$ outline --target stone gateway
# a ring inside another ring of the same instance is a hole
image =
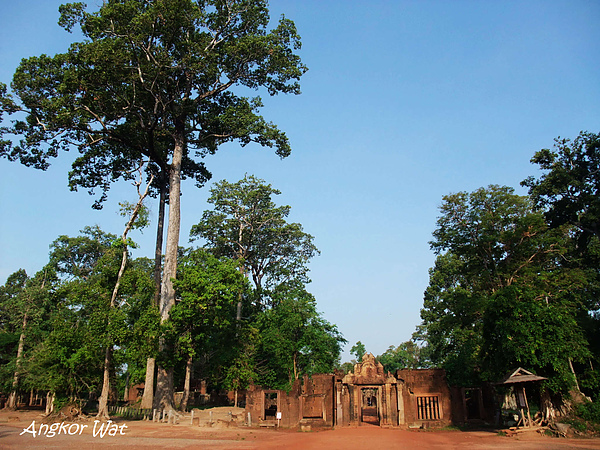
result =
[[[291,428],[296,427],[306,430],[316,427],[328,427],[374,425],[385,427],[442,427],[450,424],[452,420],[452,411],[450,393],[443,369],[408,369],[398,370],[396,374],[384,373],[383,365],[377,361],[373,355],[369,353],[364,355],[361,363],[355,364],[353,371],[346,374],[339,372],[332,374],[318,374],[296,381],[289,392],[284,390],[267,390],[254,386],[249,387],[246,398],[246,414],[250,415],[252,423],[261,426],[279,426]]]

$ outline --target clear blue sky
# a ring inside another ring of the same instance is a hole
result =
[[[263,114],[287,132],[293,146],[293,155],[282,161],[266,148],[228,145],[205,161],[215,180],[237,181],[247,173],[261,177],[283,192],[277,202],[292,206],[291,218],[313,235],[322,254],[311,263],[312,283],[309,287],[326,319],[336,324],[349,342],[345,352],[359,339],[376,355],[408,339],[420,321],[419,312],[434,257],[428,246],[443,195],[493,184],[511,185],[524,194],[518,183],[537,171],[528,161],[536,150],[551,147],[556,136],[573,138],[582,130],[600,132],[600,1],[490,1],[271,0],[273,18],[283,13],[296,23],[303,42],[301,57],[310,70],[302,79],[302,95],[266,98]],[[117,201],[135,201],[135,190],[126,184],[115,186],[103,211],[91,210],[93,199],[84,192],[73,193],[67,189],[67,173],[73,154],[59,157],[48,171],[42,172],[0,159],[0,283],[22,266],[31,275],[47,261],[48,245],[61,234],[76,235],[83,226],[97,224],[116,235],[122,232],[123,220],[117,214]],[[45,0],[4,1],[0,23],[0,81],[7,83],[22,57],[63,52],[76,36],[68,34],[57,25],[59,1]],[[207,207],[208,188],[198,190],[190,181],[183,185],[181,245],[186,245],[189,230]],[[135,255],[152,256],[154,231],[131,236],[143,246]]]

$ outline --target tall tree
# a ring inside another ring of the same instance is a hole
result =
[[[263,311],[257,318],[256,325],[259,330],[259,342],[257,355],[259,382],[274,388],[288,387],[303,374],[308,374],[332,372],[339,362],[341,347],[346,341],[336,327],[325,320],[317,310],[315,298],[299,283],[281,284],[273,293],[274,307]]]
[[[288,223],[286,219],[290,212],[290,206],[277,206],[272,198],[281,192],[257,177],[246,175],[243,179],[235,183],[230,183],[224,180],[214,184],[208,202],[214,205],[214,209],[205,211],[200,222],[192,227],[190,234],[194,238],[203,238],[206,247],[216,255],[238,260],[242,272],[251,279],[259,297],[265,287],[271,288],[293,279],[305,283],[309,281],[307,275],[307,263],[318,251],[312,242],[314,238],[303,231],[302,226],[297,223]]]
[[[493,292],[514,282],[532,265],[547,255],[558,251],[556,245],[539,238],[547,228],[543,216],[533,211],[533,207],[528,197],[516,195],[513,188],[504,186],[490,185],[489,187],[477,189],[471,193],[463,192],[444,196],[436,229],[433,234],[433,239],[430,243],[432,249],[438,254],[447,251],[458,257],[463,265],[461,271],[471,277],[472,281],[477,283],[477,289]]]
[[[478,376],[481,370],[479,359],[482,342],[482,323],[487,297],[476,289],[469,278],[461,272],[463,265],[457,257],[451,253],[440,254],[436,259],[434,267],[429,270],[429,284],[424,293],[423,307],[420,313],[422,321],[414,335],[417,340],[425,343],[428,357],[434,365],[441,366],[446,369],[449,382],[455,385],[475,385],[479,380]]]
[[[3,342],[10,342],[11,333],[18,338],[18,343],[12,355],[6,355],[7,359],[5,367],[13,370],[10,388],[5,384],[4,386],[10,393],[6,406],[12,409],[16,408],[16,403],[18,391],[22,387],[21,382],[24,372],[23,366],[26,348],[31,351],[43,336],[40,328],[45,328],[43,323],[52,308],[51,299],[57,280],[55,272],[50,267],[46,267],[31,278],[27,276],[26,272],[22,269],[9,276],[4,286],[0,286],[0,334],[4,337]]]
[[[223,356],[234,353],[239,344],[236,334],[235,320],[235,310],[239,292],[247,289],[247,280],[239,273],[237,260],[219,259],[202,249],[189,252],[183,259],[179,271],[178,279],[174,282],[177,290],[179,299],[172,311],[172,324],[174,334],[178,336],[179,350],[186,362],[184,397],[180,408],[185,411],[189,394],[193,359],[203,354],[211,354],[210,349],[215,348]],[[204,380],[207,374],[203,374]]]
[[[588,132],[582,132],[573,140],[556,138],[553,150],[545,149],[536,152],[531,162],[538,165],[543,172],[539,179],[529,177],[521,183],[529,189],[529,193],[536,205],[542,208],[551,226],[559,226],[570,223],[578,228],[580,236],[580,245],[585,247],[592,236],[600,239],[600,135]]]
[[[130,241],[128,238],[129,231],[136,228],[142,228],[148,225],[147,211],[144,206],[144,201],[147,196],[153,177],[151,177],[144,190],[141,189],[142,183],[142,168],[140,165],[139,169],[140,179],[134,183],[136,187],[138,195],[138,200],[136,204],[122,203],[122,215],[129,216],[123,232],[119,244],[122,249],[121,258],[121,262],[110,298],[110,310],[117,308],[119,291],[121,283],[128,261]],[[110,373],[112,362],[113,350],[113,346],[110,335],[108,338],[109,342],[105,351],[104,368],[103,385],[99,403],[97,418],[102,419],[109,419],[108,406],[108,399],[110,388]],[[112,324],[109,323],[107,328],[110,330]]]
[[[431,246],[439,255],[430,274],[430,284],[425,293],[421,325],[416,336],[426,341],[432,362],[445,366],[451,383],[466,385],[476,382],[478,375],[492,380],[515,364],[528,363],[530,369],[542,372],[554,381],[563,377],[570,358],[581,360],[587,353],[587,344],[578,321],[585,282],[574,282],[586,277],[580,270],[569,267],[567,260],[570,232],[568,227],[549,229],[542,214],[534,209],[528,198],[515,195],[511,187],[490,186],[470,193],[461,193],[445,196]],[[536,329],[559,336],[569,332],[574,336],[570,345],[543,345],[547,340]],[[527,303],[532,310],[543,310],[545,314],[527,315],[527,325],[521,310]],[[523,347],[534,357],[526,358],[515,350]],[[556,382],[553,387],[563,389],[567,385]],[[465,372],[473,374],[476,378],[465,376]]]
[[[117,267],[112,275],[115,275],[118,268],[116,265],[115,252],[110,248],[116,236],[105,233],[97,227],[87,227],[77,237],[60,236],[51,244],[50,261],[46,269],[48,274],[55,272],[63,277],[60,284],[55,284],[54,302],[44,322],[49,329],[43,337],[43,340],[32,349],[30,357],[26,361],[24,374],[29,386],[74,399],[87,389],[89,393],[95,390],[98,378],[101,377],[101,360],[104,351],[107,312],[103,301],[109,296],[107,283],[111,275],[111,268]],[[52,404],[53,395],[49,399]]]
[[[580,322],[586,331],[588,341],[593,355],[585,366],[583,385],[589,388],[588,392],[597,397],[600,391],[600,380],[597,375],[597,366],[600,362],[600,306],[598,288],[600,281],[600,259],[599,255],[600,227],[600,133],[582,132],[573,140],[557,138],[553,149],[543,149],[535,153],[531,161],[543,171],[539,177],[529,177],[520,184],[529,188],[529,193],[537,206],[542,210],[551,227],[558,227],[568,224],[573,225],[574,245],[569,259],[570,267],[578,267],[588,274],[587,295],[582,300],[589,311],[581,316]]]
[[[172,283],[176,276],[180,221],[180,185],[183,167],[187,162],[203,180],[204,171],[196,158],[215,152],[220,144],[233,140],[246,144],[253,141],[268,147],[276,146],[278,156],[285,157],[291,152],[285,133],[256,113],[262,105],[260,98],[249,99],[231,91],[233,87],[266,88],[270,96],[279,93],[299,93],[298,80],[305,70],[294,50],[301,46],[293,22],[282,17],[277,27],[268,33],[269,15],[265,0],[221,0],[203,1],[181,0],[107,0],[95,13],[87,13],[82,2],[62,6],[60,24],[69,30],[78,23],[87,41],[71,45],[69,53],[25,59],[14,76],[12,88],[19,101],[2,95],[3,111],[24,111],[27,119],[15,123],[12,132],[26,136],[18,145],[3,145],[1,154],[44,169],[50,158],[76,144],[82,153],[117,151],[127,164],[132,146],[126,141],[129,135],[135,140],[152,138],[138,150],[168,174],[169,196],[169,216],[160,304],[161,320],[166,321],[176,298]],[[156,405],[173,408],[172,373],[159,369]],[[171,143],[164,150],[153,145],[154,138]],[[128,153],[120,152],[124,145]]]

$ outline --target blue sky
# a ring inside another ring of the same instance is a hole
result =
[[[204,161],[216,180],[238,181],[247,173],[263,179],[282,191],[276,202],[292,206],[291,220],[302,223],[322,252],[311,264],[312,285],[308,285],[326,319],[336,324],[349,342],[344,357],[349,360],[348,349],[359,339],[376,355],[408,339],[420,321],[419,312],[434,257],[428,246],[443,195],[494,184],[514,186],[521,194],[520,181],[538,171],[528,162],[535,151],[551,147],[556,136],[573,138],[582,130],[600,132],[600,1],[433,1],[271,0],[270,5],[273,18],[283,13],[296,22],[303,44],[301,55],[309,70],[302,80],[302,95],[265,98],[264,116],[289,134],[293,150],[291,157],[281,160],[267,149],[227,145]],[[22,266],[31,275],[47,261],[48,245],[61,234],[75,236],[84,226],[98,224],[106,231],[121,234],[124,223],[117,213],[119,200],[135,201],[135,190],[128,184],[115,186],[103,211],[91,210],[93,199],[85,192],[70,192],[67,187],[67,173],[74,154],[64,154],[45,173],[0,159],[0,283]],[[59,0],[21,0],[4,4],[0,24],[0,81],[8,83],[22,57],[63,52],[76,37],[57,26]],[[183,185],[181,246],[187,244],[189,230],[207,207],[208,188],[198,189],[189,181]],[[137,256],[152,256],[154,232],[150,229],[131,236],[141,244]]]

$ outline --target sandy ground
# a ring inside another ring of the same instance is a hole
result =
[[[188,421],[173,425],[141,421],[116,421],[117,426],[109,429],[114,436],[107,434],[100,438],[98,426],[94,437],[94,421],[63,425],[63,432],[52,437],[22,432],[27,429],[38,431],[42,415],[36,411],[24,411],[10,412],[2,410],[0,414],[0,449],[70,449],[87,450],[105,448],[148,449],[196,449],[200,448],[229,449],[342,449],[346,450],[359,449],[369,450],[392,449],[537,449],[553,450],[574,449],[600,449],[600,439],[571,439],[543,436],[535,432],[524,433],[511,437],[502,436],[490,431],[434,431],[385,429],[372,425],[365,425],[360,427],[308,432],[240,427],[236,428],[209,428],[190,425]],[[35,427],[30,427],[35,420]]]

